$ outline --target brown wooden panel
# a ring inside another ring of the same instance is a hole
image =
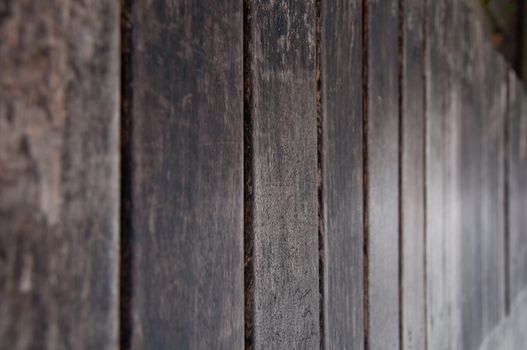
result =
[[[119,83],[118,2],[107,0],[87,2],[73,0],[23,1],[4,1],[0,7],[0,345],[1,349],[115,349],[118,338],[118,220],[119,215],[118,100]]]
[[[402,76],[401,147],[401,237],[401,281],[402,285],[401,305],[402,321],[401,330],[401,349],[425,349],[425,295],[424,284],[425,280],[424,231],[424,145],[425,118],[424,113],[424,37],[423,33],[424,25],[424,2],[420,0],[407,0],[403,2],[404,15],[403,29]]]
[[[399,108],[398,103],[399,99],[398,25],[398,1],[367,1],[367,14],[366,18],[367,34],[367,113],[365,120],[367,147],[367,180],[366,200],[368,272],[368,316],[367,320],[368,344],[370,349],[399,349],[399,217],[398,203],[399,199]]]
[[[326,286],[324,298],[326,315],[325,336],[326,349],[362,349],[364,345],[363,296],[363,232],[362,103],[362,18],[361,2],[356,0],[352,1],[327,0],[322,2],[321,40],[322,120],[323,201],[324,205],[323,216],[324,220],[323,233],[326,248],[325,263],[325,280]]]
[[[251,22],[249,35],[251,40],[250,77],[252,85],[251,113],[253,150],[253,239],[254,297],[252,327],[252,344],[256,349],[279,348],[315,348],[320,345],[319,324],[319,279],[317,180],[317,123],[315,57],[315,2],[311,0],[279,2],[262,1],[252,2],[250,10]]]
[[[241,349],[243,345],[243,158],[242,5],[240,1],[157,1],[132,1],[124,11],[126,20],[125,52],[126,56],[124,93],[125,103],[124,215],[125,267],[123,325],[123,347],[137,349],[191,348],[196,349]]]

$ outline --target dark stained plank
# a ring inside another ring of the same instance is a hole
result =
[[[367,14],[365,26],[367,26],[367,98],[366,134],[367,150],[367,188],[366,193],[368,261],[368,344],[370,349],[395,349],[399,348],[399,212],[398,206],[399,168],[399,133],[398,30],[398,1],[367,1]]]
[[[462,114],[461,110],[459,74],[463,71],[460,67],[460,52],[463,41],[459,39],[461,16],[458,1],[427,1],[426,50],[425,72],[426,76],[426,169],[426,214],[426,246],[426,326],[428,349],[458,349],[460,321],[459,295],[460,245],[461,229],[459,225],[459,190],[458,173],[459,126]]]
[[[118,338],[118,254],[119,182],[118,136],[119,48],[118,42],[119,16],[118,2],[107,0],[87,2],[74,0],[36,1],[3,1],[0,10],[0,348],[5,349],[116,349]]]
[[[401,298],[402,326],[401,349],[425,349],[425,315],[424,228],[424,130],[425,126],[424,109],[424,38],[424,2],[420,0],[405,0],[403,4],[404,13],[403,18],[402,86],[401,157],[401,244],[402,294]]]
[[[322,109],[323,113],[322,138],[324,224],[323,231],[325,242],[325,277],[326,288],[324,296],[326,316],[325,335],[326,349],[362,349],[364,345],[363,299],[363,229],[362,106],[362,14],[360,1],[322,0],[321,49]]]
[[[252,89],[252,101],[251,110],[253,150],[253,172],[254,294],[252,340],[255,349],[292,348],[310,349],[320,346],[319,323],[319,279],[317,180],[317,121],[315,59],[315,1],[253,2],[250,9],[251,20],[250,35],[252,54],[250,58]]]
[[[124,227],[126,275],[123,347],[135,349],[212,349],[241,349],[243,345],[243,306],[243,158],[242,5],[240,1],[158,1],[134,1],[124,10],[127,20],[125,83],[125,186],[125,223]]]
[[[527,207],[527,112],[525,94],[525,89],[522,83],[513,73],[509,73],[509,92],[507,126],[508,142],[507,156],[508,160],[508,224],[509,230],[508,234],[509,268],[509,299],[512,306],[520,293],[527,288],[527,216],[525,211]]]

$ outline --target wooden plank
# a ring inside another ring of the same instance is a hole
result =
[[[250,27],[252,99],[251,110],[253,149],[253,191],[254,267],[253,344],[255,349],[270,348],[317,348],[320,344],[319,284],[317,178],[317,119],[315,65],[315,1],[269,2],[253,2],[250,9],[251,23]]]
[[[505,315],[504,198],[504,119],[506,107],[506,74],[505,65],[492,48],[478,19],[472,9],[461,5],[463,35],[462,42],[471,42],[472,45],[463,47],[460,56],[461,70],[456,72],[461,84],[460,98],[462,102],[462,113],[460,118],[457,175],[459,183],[459,210],[461,266],[455,270],[460,273],[458,294],[461,301],[456,307],[460,313],[461,326],[457,346],[463,349],[477,349],[487,334],[491,332]]]
[[[462,15],[457,1],[427,1],[426,52],[426,157],[426,284],[427,344],[429,349],[459,349],[460,323],[459,274],[461,249],[459,219],[460,204],[458,176],[459,148],[459,125],[461,117],[460,88],[459,76],[463,70],[460,65],[460,40],[458,36],[461,31],[460,26]]]
[[[323,235],[326,249],[325,262],[325,276],[326,290],[324,296],[326,316],[325,337],[325,349],[360,349],[364,348],[363,301],[363,230],[362,105],[362,14],[360,1],[322,1],[321,48],[322,109],[323,113],[322,123],[323,199],[324,206],[323,215],[324,220]]]
[[[525,100],[525,90],[523,85],[514,74],[509,73],[509,92],[507,130],[508,136],[508,148],[507,152],[508,162],[508,225],[509,229],[508,236],[509,243],[508,247],[509,255],[508,259],[509,270],[508,274],[509,286],[509,299],[512,304],[521,291],[527,287],[527,215],[524,214],[527,207],[527,112]]]
[[[477,28],[482,45],[478,59],[479,71],[482,77],[481,92],[482,113],[480,117],[482,128],[482,139],[481,148],[482,156],[482,200],[480,204],[482,223],[482,230],[480,234],[482,242],[482,290],[483,336],[491,332],[505,315],[505,235],[504,231],[505,225],[504,218],[505,214],[504,151],[505,122],[507,103],[507,71],[505,63],[495,50],[474,13],[472,18]]]
[[[125,192],[124,226],[126,283],[124,301],[123,347],[135,349],[150,348],[242,349],[244,336],[243,255],[243,158],[242,5],[240,1],[159,1],[134,1],[123,11],[127,20],[125,82]]]
[[[367,223],[368,285],[367,348],[376,349],[399,348],[399,239],[399,213],[398,209],[399,165],[399,142],[398,35],[398,1],[389,1],[368,1],[367,6],[366,24],[367,28],[367,115],[366,119],[367,159],[367,182],[366,199]]]
[[[460,138],[460,148],[459,175],[461,206],[462,247],[460,289],[463,302],[461,306],[462,320],[460,343],[463,349],[477,349],[485,337],[500,321],[505,314],[504,241],[504,198],[503,153],[504,119],[506,104],[506,76],[504,63],[500,61],[487,40],[486,35],[478,19],[471,9],[463,7],[464,41],[474,43],[463,51],[462,93],[463,109]]]
[[[483,255],[482,236],[483,228],[481,204],[483,199],[482,148],[484,128],[482,115],[484,111],[482,106],[483,82],[481,67],[479,63],[481,51],[481,41],[468,9],[463,7],[462,16],[463,40],[473,44],[462,49],[461,56],[461,65],[464,70],[461,74],[460,82],[461,86],[460,96],[462,101],[462,118],[460,122],[459,174],[461,209],[460,207],[461,224],[461,267],[460,294],[463,299],[461,306],[461,326],[460,343],[462,349],[477,349],[483,336],[483,309],[482,280],[483,274],[482,263]]]
[[[402,75],[401,148],[401,237],[401,281],[402,285],[401,306],[402,320],[401,331],[401,349],[425,349],[425,311],[424,230],[424,133],[425,124],[424,111],[424,53],[423,49],[424,41],[424,2],[420,0],[407,0],[403,2],[404,16],[403,29]]]
[[[102,0],[82,4],[78,1],[58,0],[54,1],[3,1],[0,12],[0,326],[1,347],[7,349],[113,349],[117,347],[118,333],[118,249],[119,183],[118,134],[119,87],[118,2]]]

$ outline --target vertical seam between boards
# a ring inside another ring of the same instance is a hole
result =
[[[252,98],[252,76],[251,47],[252,43],[251,36],[251,0],[243,0],[243,95],[243,162],[243,186],[244,206],[243,210],[244,214],[243,222],[244,230],[244,340],[244,348],[248,350],[253,349],[254,345],[254,335],[253,331],[254,321],[254,227],[253,223],[254,213],[253,176],[253,164],[254,160],[253,147]]]
[[[509,245],[510,243],[509,209],[509,193],[510,189],[509,178],[509,139],[510,135],[509,135],[510,101],[510,89],[511,79],[506,68],[506,105],[504,123],[504,157],[503,161],[504,181],[504,228],[504,259],[505,275],[504,279],[505,297],[505,314],[507,317],[510,313],[510,305],[511,301],[510,294],[510,261],[509,263],[510,251]]]
[[[404,339],[403,333],[404,327],[404,304],[403,299],[404,287],[403,283],[404,273],[404,249],[403,214],[403,153],[404,149],[403,130],[404,125],[403,118],[403,100],[404,98],[403,93],[404,82],[403,84],[404,66],[404,22],[405,18],[404,13],[404,0],[398,0],[398,76],[398,87],[399,91],[398,102],[398,144],[399,148],[398,157],[398,212],[399,220],[398,224],[399,236],[398,246],[399,254],[398,275],[399,291],[399,347],[403,349]]]
[[[368,50],[368,0],[362,0],[362,54],[362,69],[361,73],[362,85],[362,148],[363,155],[362,170],[363,200],[363,316],[364,338],[364,346],[365,350],[369,350],[369,263],[368,259],[369,245],[368,210],[368,130],[368,122],[367,118],[368,108],[368,61],[369,57]]]
[[[322,26],[322,0],[315,0],[316,24],[315,30],[316,40],[316,78],[316,99],[317,121],[317,179],[318,211],[318,238],[319,260],[319,321],[320,343],[320,348],[325,350],[325,282],[326,276],[325,272],[326,254],[324,240],[324,213],[323,190],[323,120],[322,91],[322,45]]]
[[[120,135],[120,148],[121,152],[120,167],[120,197],[119,268],[119,295],[118,336],[119,348],[123,350],[131,348],[131,343],[133,327],[131,316],[132,312],[133,282],[132,278],[133,258],[133,236],[132,220],[133,202],[131,196],[133,164],[132,152],[130,139],[133,135],[132,111],[129,105],[132,100],[133,89],[132,84],[132,35],[131,30],[132,0],[121,0],[120,27],[120,100],[120,120],[121,124]]]
[[[428,187],[427,175],[428,177],[427,166],[428,159],[427,154],[428,135],[427,130],[427,122],[428,124],[427,111],[428,107],[427,84],[428,78],[427,73],[428,27],[429,16],[428,9],[428,0],[424,0],[422,7],[424,13],[423,20],[423,24],[422,29],[423,33],[422,46],[422,79],[423,101],[423,123],[422,127],[423,137],[423,212],[423,275],[424,313],[424,335],[425,349],[428,349],[428,272],[428,259],[427,252],[428,248],[427,225],[428,207],[427,203],[428,197],[427,191]]]

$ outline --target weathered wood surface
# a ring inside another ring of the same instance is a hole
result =
[[[429,349],[458,349],[458,344],[460,321],[458,300],[459,282],[460,229],[458,225],[459,198],[457,176],[458,148],[460,113],[459,81],[457,68],[459,64],[458,56],[460,41],[457,36],[460,31],[460,14],[455,1],[427,1],[426,52],[426,64],[425,68],[426,82],[426,181],[426,287],[426,313],[427,341]]]
[[[251,23],[249,36],[251,41],[250,74],[252,85],[252,101],[251,110],[253,149],[253,186],[254,292],[252,345],[256,349],[279,348],[315,348],[320,345],[318,221],[317,180],[317,121],[315,59],[315,1],[271,2],[252,2],[250,9]]]
[[[479,27],[482,45],[478,56],[482,80],[480,93],[482,113],[480,117],[482,128],[482,142],[480,148],[482,155],[482,179],[481,190],[482,194],[481,211],[483,229],[480,233],[482,241],[482,281],[483,335],[489,334],[505,315],[505,286],[506,282],[505,249],[505,185],[504,181],[505,127],[507,108],[507,74],[506,65],[502,58],[495,53],[493,47],[486,37],[483,28]],[[479,24],[475,16],[470,19],[474,24]]]
[[[0,4],[0,348],[13,349],[155,349],[159,348],[222,349],[517,349],[525,343],[527,272],[527,114],[524,88],[493,49],[479,21],[464,0],[375,0],[241,1],[139,0],[122,2],[121,154],[119,158],[119,5],[109,1],[56,0],[39,3],[22,0]],[[119,209],[122,239],[119,248]]]
[[[463,302],[461,306],[461,349],[478,349],[486,334],[490,332],[505,314],[505,305],[504,210],[504,189],[503,174],[504,120],[506,108],[506,75],[504,63],[493,55],[482,28],[475,16],[468,8],[463,7],[461,12],[463,17],[464,41],[473,43],[462,50],[461,97],[463,111],[460,125],[459,160],[458,164],[461,207],[460,213],[461,235],[461,265],[460,296]]]
[[[460,212],[462,263],[459,297],[463,302],[460,307],[462,324],[460,338],[460,347],[469,349],[478,347],[484,338],[498,323],[505,316],[505,286],[506,282],[505,247],[505,205],[504,160],[506,99],[507,91],[505,64],[493,50],[479,21],[470,8],[462,7],[464,35],[462,41],[468,40],[474,45],[465,46],[460,55],[462,59],[457,71],[462,83],[461,99],[463,107],[459,146],[459,187],[461,208]]]
[[[482,234],[483,230],[482,211],[483,192],[482,155],[481,149],[484,129],[482,114],[484,113],[482,106],[483,80],[479,59],[481,40],[471,20],[470,14],[464,7],[462,15],[463,40],[475,44],[463,47],[460,53],[462,72],[460,77],[462,109],[462,117],[458,129],[460,134],[459,153],[459,170],[460,198],[461,202],[460,215],[462,219],[460,223],[462,238],[460,242],[461,247],[461,278],[459,282],[460,294],[463,298],[461,309],[461,318],[460,349],[476,349],[483,336],[483,321],[482,278],[483,274],[482,265]]]
[[[325,349],[360,349],[364,348],[363,299],[363,198],[362,74],[362,34],[361,19],[362,14],[360,1],[322,0],[321,45],[321,65],[322,151],[320,155],[322,159],[323,218],[324,222],[322,234],[324,239],[325,255],[324,275],[325,291],[324,295],[325,325]]]
[[[508,199],[508,264],[509,268],[508,282],[509,300],[512,305],[521,291],[527,287],[527,217],[526,213],[527,203],[527,109],[524,86],[513,73],[509,73],[509,83],[507,127],[507,141],[508,147],[507,151]]]
[[[405,0],[402,4],[403,11],[402,36],[402,50],[401,95],[402,99],[401,122],[401,199],[401,224],[400,242],[401,248],[401,281],[402,287],[401,294],[401,349],[426,349],[425,340],[425,253],[424,240],[425,236],[424,211],[424,188],[425,114],[424,45],[425,3],[421,0]]]
[[[366,173],[366,229],[368,270],[367,313],[367,349],[397,349],[399,345],[399,211],[399,120],[398,103],[399,99],[398,22],[398,1],[367,1],[366,17],[367,37],[367,105],[365,123],[367,148]]]
[[[0,348],[8,349],[115,349],[118,341],[118,234],[119,201],[118,118],[119,47],[118,42],[118,4],[114,1],[99,0],[87,3],[74,0],[24,1],[4,1],[0,7]]]
[[[242,5],[240,1],[133,1],[124,10],[126,30],[125,44],[124,129],[124,197],[123,246],[125,277],[124,284],[122,347],[135,349],[163,349],[167,348],[196,349],[241,349],[243,345],[243,290],[243,158]]]

